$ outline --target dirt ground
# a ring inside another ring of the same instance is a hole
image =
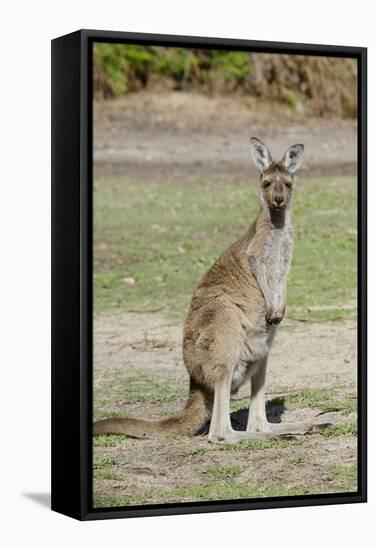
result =
[[[224,498],[218,488],[228,485],[227,472],[232,472],[237,486],[257,487],[256,497],[265,486],[267,497],[271,489],[281,495],[297,492],[337,492],[342,490],[347,468],[355,468],[357,454],[356,439],[352,433],[332,437],[318,436],[303,436],[284,447],[253,449],[222,449],[208,443],[206,437],[143,440],[121,439],[112,446],[102,447],[100,440],[93,456],[109,465],[111,474],[116,479],[94,479],[94,493],[101,496],[99,503],[117,497],[116,503],[143,503],[205,500],[206,493],[196,495],[192,488],[210,487],[215,497]],[[166,402],[150,401],[151,396],[140,394],[138,400],[127,399],[126,393],[112,394],[111,413],[154,418],[182,408],[188,387],[188,378],[181,358],[181,329],[157,314],[125,314],[121,316],[103,316],[95,321],[94,355],[95,373],[94,393],[98,401],[98,409],[107,410],[100,389],[105,385],[116,385],[120,379],[133,381],[146,376],[146,391],[148,383],[175,389],[178,396]],[[356,324],[352,321],[341,323],[300,323],[288,321],[278,331],[269,360],[267,384],[267,399],[296,394],[305,390],[336,388],[336,400],[355,399],[356,377]],[[306,406],[304,402],[290,405],[269,407],[269,416],[287,421],[315,418],[322,410]],[[339,425],[356,419],[355,412],[343,415],[340,409],[317,417],[316,422],[330,422]],[[233,424],[236,429],[245,429],[247,411],[233,412]],[[249,387],[243,386],[234,405],[242,404],[247,407]],[[214,485],[209,485],[216,467],[219,473],[223,472],[224,479]]]
[[[357,452],[356,429],[356,321],[305,323],[285,319],[274,342],[269,362],[267,384],[268,414],[272,421],[318,418],[318,422],[332,422],[336,428],[329,434],[304,436],[290,442],[232,447],[209,445],[206,437],[137,440],[121,437],[99,437],[94,440],[94,493],[96,506],[174,502],[355,491]],[[96,177],[119,174],[141,181],[198,181],[213,184],[235,179],[254,180],[257,176],[250,160],[249,139],[252,134],[264,139],[278,158],[291,143],[304,142],[306,152],[302,172],[306,176],[354,175],[356,170],[356,123],[351,120],[305,118],[279,106],[264,106],[243,98],[210,98],[189,93],[172,92],[161,94],[131,94],[122,99],[94,104],[94,164]],[[125,312],[121,315],[102,315],[94,320],[94,416],[99,419],[113,414],[152,418],[173,413],[183,406],[188,388],[188,378],[182,361],[181,346],[182,327],[156,313],[142,314]],[[243,387],[233,406],[232,421],[236,429],[245,429],[249,388]]]
[[[210,176],[244,178],[254,178],[257,174],[250,160],[249,138],[253,135],[265,140],[276,157],[281,156],[290,144],[300,142],[305,144],[305,159],[301,169],[311,175],[353,174],[356,168],[356,120],[308,118],[278,106],[258,104],[248,98],[219,97],[213,98],[191,93],[166,92],[161,94],[145,93],[131,94],[124,98],[108,102],[95,103],[94,114],[94,158],[96,175],[124,173],[131,177],[143,179],[149,177],[153,180]]]

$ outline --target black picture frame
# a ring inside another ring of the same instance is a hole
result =
[[[272,42],[89,30],[81,30],[52,40],[52,510],[82,520],[195,513],[208,512],[363,502],[367,500],[367,418],[366,399],[367,377],[367,279],[367,234],[366,206],[367,202],[367,48]],[[358,66],[358,396],[358,491],[354,493],[268,498],[216,502],[149,505],[109,508],[92,508],[92,346],[93,342],[92,325],[93,311],[92,212],[93,117],[92,106],[92,43],[101,41],[110,42],[250,51],[356,58]]]

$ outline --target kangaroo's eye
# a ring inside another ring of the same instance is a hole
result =
[[[292,183],[290,182],[286,182],[285,185],[288,189],[291,189],[292,185]]]
[[[268,180],[264,180],[263,183],[263,187],[266,188],[270,186],[272,182]]]

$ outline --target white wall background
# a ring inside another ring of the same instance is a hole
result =
[[[0,86],[0,133],[1,145],[0,186],[1,261],[0,278],[1,344],[0,348],[1,438],[0,537],[7,540],[5,548],[117,548],[181,548],[196,547],[231,548],[326,549],[331,548],[352,549],[374,537],[375,506],[375,404],[370,402],[370,495],[368,504],[276,510],[80,523],[54,513],[25,494],[48,494],[50,477],[49,405],[50,373],[50,39],[80,28],[132,31],[362,46],[369,47],[369,152],[375,151],[375,60],[376,38],[371,1],[321,0],[198,1],[150,0],[124,1],[104,0],[48,2],[37,0],[30,1],[15,1],[2,3]],[[376,222],[373,215],[375,156],[369,156],[370,249],[370,283],[375,276],[372,248]],[[373,370],[375,349],[371,341],[369,361],[370,395],[374,397],[375,377]],[[369,306],[371,331],[375,294],[371,285]]]

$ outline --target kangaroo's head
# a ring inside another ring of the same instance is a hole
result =
[[[294,174],[300,166],[303,157],[304,147],[302,144],[297,144],[290,147],[285,153],[281,161],[277,162],[273,161],[268,149],[257,137],[251,137],[251,149],[253,160],[261,175],[261,203],[273,210],[278,210],[289,206],[291,202]]]

